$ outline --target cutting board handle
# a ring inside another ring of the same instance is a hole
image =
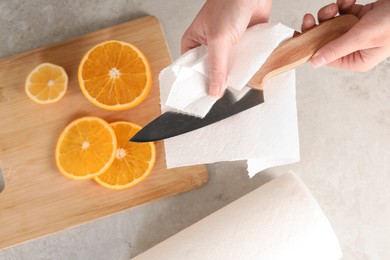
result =
[[[258,89],[262,89],[265,81],[271,77],[297,67],[308,61],[322,46],[344,34],[358,22],[358,18],[353,15],[342,15],[324,22],[312,28],[307,31],[284,42],[275,49],[262,66],[254,75],[248,83],[247,85],[252,88]]]

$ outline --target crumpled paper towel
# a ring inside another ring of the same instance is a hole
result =
[[[295,95],[295,71],[290,71],[270,79],[266,84],[264,91],[265,103],[257,106],[214,124],[186,134],[165,140],[166,160],[167,168],[225,161],[248,160],[248,174],[252,176],[263,169],[278,165],[299,161],[299,147]],[[201,46],[187,52],[171,65],[163,70],[160,75],[160,94],[162,111],[179,111],[201,117],[205,116],[217,99],[208,95],[207,78],[207,47]],[[227,85],[239,98],[245,90],[245,85],[265,61],[274,49],[284,40],[292,37],[294,31],[281,24],[260,24],[248,29],[242,38],[232,49],[229,64]]]
[[[283,260],[333,260],[340,259],[342,254],[338,240],[328,220],[317,203],[304,184],[295,174],[290,172],[275,179],[217,211],[138,256],[134,260],[151,259],[171,260],[182,259],[190,260],[197,259],[221,259],[228,260],[232,259]]]

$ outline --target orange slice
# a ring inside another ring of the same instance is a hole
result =
[[[25,91],[28,97],[33,101],[40,104],[48,104],[53,103],[61,99],[65,94],[68,87],[68,77],[64,69],[60,66],[49,63],[43,63],[34,68],[27,77],[25,84]]]
[[[102,174],[96,177],[94,180],[104,187],[115,190],[122,190],[133,186],[139,183],[149,175],[155,163],[156,157],[156,150],[153,142],[145,143],[134,143],[129,141],[142,127],[132,123],[122,121],[109,124],[115,131],[118,143],[115,160],[111,166]]]
[[[130,108],[136,106],[145,99],[150,90],[152,82],[152,78],[150,66],[148,61],[144,54],[135,46],[125,42],[117,41],[107,41],[95,46],[85,54],[79,66],[78,73],[78,77],[80,88],[87,99],[98,107],[109,110],[121,110]]]
[[[60,172],[67,177],[76,180],[82,180],[94,178],[108,169],[112,163],[114,161],[117,149],[117,140],[114,131],[106,121],[96,117],[84,117],[76,120],[67,125],[61,134],[57,142],[55,154],[55,158],[57,166]]]

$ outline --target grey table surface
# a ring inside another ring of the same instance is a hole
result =
[[[128,259],[142,252],[288,170],[293,170],[300,176],[311,191],[330,220],[339,239],[343,252],[343,259],[390,259],[390,203],[390,60],[386,60],[368,73],[348,72],[327,67],[314,70],[308,64],[297,70],[297,99],[301,156],[301,161],[295,164],[277,167],[263,171],[250,180],[246,174],[246,162],[224,162],[207,165],[210,181],[203,188],[151,203],[108,217],[9,248],[0,251],[0,259]],[[154,15],[161,21],[173,58],[179,57],[181,36],[203,4],[203,0],[176,1],[172,0],[128,0],[106,1],[100,0],[78,1],[20,0],[1,0],[0,5],[0,58],[57,42],[146,15]],[[311,1],[307,0],[289,1],[274,1],[271,21],[283,23],[296,29],[300,28],[301,17],[307,12],[315,12],[328,1]]]

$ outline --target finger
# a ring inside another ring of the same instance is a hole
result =
[[[360,51],[355,51],[357,52],[354,52],[345,56],[335,60],[329,63],[328,65],[333,67],[346,69],[349,70],[359,71],[362,69],[360,69],[363,63],[361,57]]]
[[[339,11],[338,6],[336,3],[332,3],[332,4],[327,5],[323,7],[319,10],[317,14],[318,20],[320,23],[322,22],[330,19],[337,15],[338,11]]]
[[[337,0],[336,3],[341,11],[347,10],[349,9],[355,4],[356,0]]]
[[[355,71],[364,72],[368,71],[384,60],[384,57],[390,57],[390,50],[386,50],[385,48],[377,47],[371,48],[357,51],[341,58],[336,60],[329,64],[330,66],[337,67],[349,70]]]
[[[184,38],[183,36],[181,43],[181,54],[185,53],[186,52],[189,50],[194,48],[200,45],[200,43],[190,38]]]
[[[353,71],[365,72],[371,69],[381,61],[381,60],[379,55],[373,55],[371,54],[369,59],[365,58],[364,51],[357,51],[355,52],[350,54],[346,56],[340,58],[328,64],[330,66],[334,67],[341,68]]]
[[[358,50],[364,49],[364,37],[362,37],[361,32],[356,24],[346,33],[340,37],[328,43],[322,47],[315,53],[311,59],[311,64],[312,62],[313,67],[317,68],[332,62],[340,58],[348,55]]]
[[[361,18],[367,13],[373,9],[374,8],[374,4],[376,3],[369,3],[371,4],[367,4],[360,8],[360,9],[356,16],[360,19]]]
[[[213,40],[208,43],[208,58],[209,72],[208,76],[209,80],[209,95],[216,97],[220,97],[222,94],[224,92],[227,78],[227,74],[230,46],[229,44],[222,40]]]
[[[312,14],[308,13],[306,14],[305,14],[302,21],[301,30],[303,32],[315,26],[316,25],[314,16]]]
[[[359,4],[355,4],[350,7],[345,9],[340,9],[340,14],[352,14],[358,17],[359,18],[363,17],[362,16],[360,13],[364,6]]]
[[[197,35],[190,26],[185,32],[182,37],[181,42],[181,54],[182,54],[193,48],[194,48],[202,44],[202,43]]]

